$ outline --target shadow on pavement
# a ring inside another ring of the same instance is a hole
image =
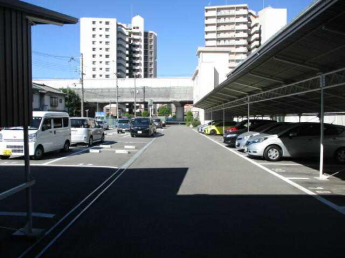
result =
[[[189,190],[190,194],[181,195],[179,191],[189,168],[147,168],[145,169],[129,169],[47,252],[43,257],[209,257],[343,257],[343,240],[345,224],[344,216],[309,196],[298,195],[221,195],[193,194],[193,188]],[[188,192],[188,185],[183,186],[184,192]],[[326,247],[325,237],[331,245]],[[233,182],[229,182],[229,188]]]

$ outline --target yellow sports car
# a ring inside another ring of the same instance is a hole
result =
[[[223,122],[217,122],[216,124],[210,125],[205,128],[204,129],[204,133],[207,135],[222,135],[223,133]],[[225,122],[224,124],[224,128],[227,128],[229,126],[233,126],[237,123],[235,122]]]

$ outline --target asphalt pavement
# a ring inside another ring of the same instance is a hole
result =
[[[304,191],[289,181],[275,175],[223,147],[207,138],[184,126],[171,126],[156,138],[139,139],[145,142],[136,153],[128,154],[127,166],[122,165],[111,184],[104,188],[84,209],[76,211],[71,220],[38,244],[27,255],[35,257],[344,257],[343,241],[345,230],[344,215]],[[101,162],[102,158],[95,158],[89,163]],[[98,173],[99,168],[93,166],[94,173]],[[66,159],[69,162],[80,156]],[[81,185],[75,185],[77,190]]]

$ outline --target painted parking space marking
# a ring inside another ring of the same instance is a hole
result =
[[[278,173],[282,173],[286,172],[286,170],[278,168],[273,168],[272,170]]]
[[[322,190],[325,188],[321,187],[309,187],[309,189],[314,190]]]
[[[212,138],[202,134],[199,134],[197,131],[193,130],[196,134],[197,133],[202,136],[217,144],[228,151],[229,151],[238,156],[259,167],[269,173],[279,178],[289,184],[300,190],[305,193],[313,197],[322,203],[326,205],[344,215],[345,215],[345,209],[344,209],[330,201],[329,201],[316,193],[310,190],[279,174],[259,163],[243,155],[238,153],[238,151],[235,151],[227,147],[221,143],[213,139]]]
[[[331,192],[329,191],[316,191],[316,193],[321,194],[331,194]]]
[[[310,178],[294,177],[289,177],[285,179],[294,180],[309,180]]]

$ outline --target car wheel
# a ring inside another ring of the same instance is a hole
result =
[[[38,146],[35,151],[33,158],[36,160],[38,160],[42,159],[43,155],[44,155],[44,151],[42,146]]]
[[[264,152],[264,158],[269,161],[279,161],[282,157],[282,152],[280,148],[280,147],[273,145],[268,147],[267,147],[265,151]]]
[[[10,156],[0,156],[1,161],[2,160],[6,160],[10,158]]]
[[[134,134],[131,134],[131,137],[135,137]]]
[[[215,130],[211,130],[210,133],[210,135],[216,135],[216,131]]]
[[[118,129],[117,133],[120,134],[120,131]]]
[[[69,150],[70,145],[69,141],[66,141],[62,150],[62,152],[68,152]]]
[[[341,164],[345,164],[345,148],[339,148],[335,153],[335,155],[334,156],[336,161]]]
[[[104,134],[102,134],[101,141],[101,143],[103,143],[105,138]]]
[[[93,139],[91,136],[89,139],[88,145],[90,148],[93,144]]]

